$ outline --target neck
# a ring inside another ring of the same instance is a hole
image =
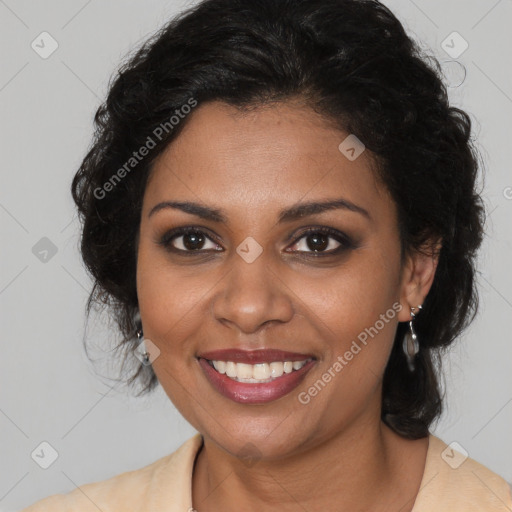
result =
[[[293,511],[304,509],[312,512],[316,510],[344,510],[357,511],[398,510],[405,512],[411,510],[423,472],[422,464],[407,468],[403,454],[405,447],[415,447],[423,464],[426,455],[427,438],[422,439],[421,448],[416,441],[405,440],[393,432],[379,420],[355,425],[320,442],[308,451],[277,460],[258,460],[251,466],[227,454],[211,440],[206,439],[196,461],[193,480],[194,507],[200,512],[207,512],[215,510],[233,511],[242,509],[246,511],[266,510]],[[406,450],[406,458],[413,453]]]

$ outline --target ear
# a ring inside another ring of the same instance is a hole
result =
[[[419,249],[411,251],[407,256],[402,272],[401,281],[400,303],[402,308],[398,315],[399,322],[406,322],[411,320],[411,307],[417,307],[423,303],[432,285],[439,260],[439,255],[442,245],[440,240],[436,241],[430,241],[424,245]]]

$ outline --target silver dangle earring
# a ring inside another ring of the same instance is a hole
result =
[[[416,316],[415,310],[421,310],[423,306],[419,305],[417,308],[411,307],[411,319],[409,322],[409,332],[406,333],[403,340],[403,350],[406,356],[408,365],[410,371],[413,372],[415,368],[414,363],[415,357],[419,351],[419,344],[416,333],[414,329],[413,322]]]
[[[149,354],[145,346],[141,320],[140,314],[138,311],[134,316],[134,322],[136,326],[136,334],[138,342],[135,352],[136,357],[141,361],[144,366],[151,365]]]

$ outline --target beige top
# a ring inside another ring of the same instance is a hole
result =
[[[192,512],[192,476],[195,458],[202,443],[201,434],[196,434],[179,447],[176,451],[138,470],[123,473],[103,481],[86,484],[64,495],[54,495],[41,500],[21,512],[116,512]],[[412,512],[512,512],[512,498],[509,486],[505,480],[471,458],[465,458],[434,435],[430,435],[424,474]]]

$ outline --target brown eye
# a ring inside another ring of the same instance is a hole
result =
[[[202,249],[205,243],[206,237],[202,233],[198,232],[191,232],[185,234],[178,238],[178,241],[180,237],[184,240],[180,243],[185,249],[190,250]]]
[[[330,237],[324,234],[320,233],[310,234],[305,237],[307,247],[313,251],[323,251],[327,250],[330,244]]]
[[[219,245],[216,243],[202,231],[196,228],[189,228],[179,228],[165,234],[159,242],[162,245],[171,251],[186,253],[190,253],[204,251],[219,250]]]
[[[315,255],[329,255],[336,254],[346,249],[353,247],[354,245],[348,237],[342,233],[330,228],[313,228],[303,233],[301,237],[297,239],[291,249],[298,252],[311,253]]]

